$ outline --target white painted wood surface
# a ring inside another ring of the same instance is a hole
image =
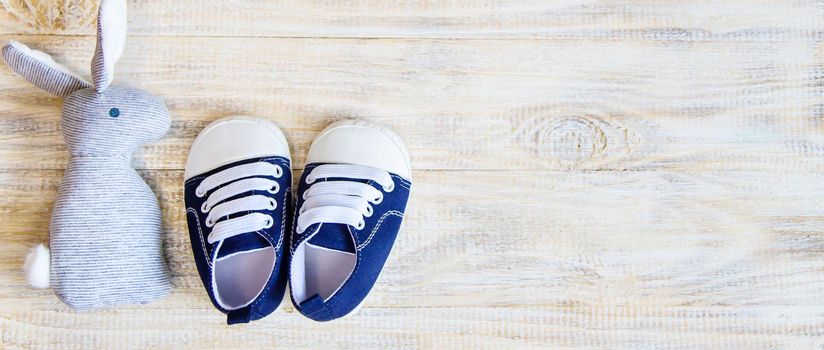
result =
[[[145,1],[130,1],[130,35],[124,58],[118,66],[119,83],[138,84],[166,99],[174,118],[168,137],[139,151],[134,162],[159,196],[165,218],[166,254],[174,276],[174,294],[155,304],[89,313],[73,313],[49,292],[26,288],[19,267],[29,246],[46,239],[48,219],[67,156],[58,130],[61,101],[36,89],[3,67],[0,75],[0,347],[13,349],[88,348],[457,348],[824,349],[824,102],[824,6],[818,1],[582,1]],[[318,324],[301,317],[290,307],[254,324],[230,327],[208,301],[194,268],[182,208],[182,168],[190,142],[203,126],[218,117],[240,113],[270,117],[287,132],[298,170],[313,137],[331,121],[354,117],[388,122],[404,137],[412,153],[415,184],[406,223],[379,284],[359,314],[338,322]],[[0,40],[17,39],[49,52],[73,69],[86,72],[92,49],[93,1],[0,0]]]

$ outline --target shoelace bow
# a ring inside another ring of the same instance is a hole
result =
[[[265,191],[271,195],[278,193],[281,188],[276,181],[266,177],[280,178],[283,174],[283,170],[279,165],[263,162],[255,162],[236,166],[220,171],[205,178],[196,189],[195,194],[199,197],[203,197],[212,190],[222,185],[226,184],[210,194],[199,210],[203,213],[208,213],[206,220],[206,226],[213,229],[206,239],[211,244],[238,235],[272,227],[274,220],[271,215],[258,212],[254,212],[237,217],[220,221],[218,220],[240,212],[253,211],[273,210],[277,208],[277,201],[271,196],[256,194],[242,197],[227,201],[226,199],[251,191]]]
[[[311,225],[321,223],[334,223],[350,225],[358,230],[365,228],[365,218],[371,216],[374,212],[372,205],[380,204],[384,197],[383,192],[366,183],[344,179],[371,180],[380,185],[385,192],[392,192],[394,188],[394,182],[391,176],[387,171],[366,166],[349,164],[324,164],[316,167],[305,177],[305,182],[311,185],[303,194],[304,201],[299,210],[296,230],[298,234],[302,233]],[[331,179],[331,180],[314,183],[319,179]]]

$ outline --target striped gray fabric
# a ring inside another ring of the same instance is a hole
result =
[[[116,57],[104,57],[102,27],[104,6],[115,19],[125,17],[125,0],[103,0],[99,14],[97,48],[91,64],[95,87],[70,73],[44,53],[31,50],[19,43],[13,42],[3,47],[2,56],[13,70],[35,85],[55,95],[66,97],[62,114],[62,129],[70,156],[50,222],[51,285],[60,299],[73,308],[80,309],[102,308],[122,304],[144,304],[166,295],[172,286],[162,251],[163,235],[159,205],[154,193],[131,166],[132,154],[140,145],[162,137],[170,126],[170,115],[163,101],[143,91],[109,86],[112,78],[106,70],[104,59],[116,60]],[[120,39],[125,40],[125,32],[112,33]],[[115,28],[125,31],[125,23],[117,23],[123,26]]]
[[[170,280],[162,252],[163,235],[160,209],[155,195],[131,166],[131,154],[141,144],[163,136],[171,124],[168,112],[162,101],[142,91],[112,86],[99,95],[94,89],[81,90],[69,96],[64,103],[62,127],[70,158],[53,212],[50,224],[51,270],[52,286],[60,299],[73,308],[80,309],[98,308],[122,304],[146,303],[161,297],[170,291]],[[115,107],[119,113],[112,112]]]
[[[105,60],[106,58],[103,51],[103,44],[102,26],[103,21],[100,16],[104,13],[100,8],[97,23],[97,39],[95,51],[91,63],[91,68],[92,80],[97,91],[100,92],[104,91],[108,87],[112,80],[105,68]]]
[[[97,39],[95,52],[91,62],[91,71],[95,89],[99,92],[103,92],[111,83],[113,79],[114,69],[115,64],[122,54],[126,40],[127,22],[127,5],[126,0],[101,0],[98,10],[97,31]]]
[[[88,83],[75,77],[70,74],[51,67],[46,63],[28,55],[20,47],[10,44],[2,47],[2,54],[3,58],[9,67],[34,85],[46,91],[55,95],[65,97],[77,90],[92,87]]]

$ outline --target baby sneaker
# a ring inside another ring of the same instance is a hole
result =
[[[227,314],[227,323],[231,324],[260,319],[275,311],[282,301],[286,286],[286,272],[283,268],[283,248],[288,245],[285,229],[290,226],[286,214],[291,204],[291,173],[289,148],[283,133],[272,123],[263,119],[247,117],[230,117],[213,122],[202,131],[193,143],[185,169],[185,200],[189,230],[194,257],[201,280],[216,308]]]
[[[294,225],[292,238],[289,282],[293,304],[300,313],[316,321],[328,321],[348,315],[357,309],[374,285],[390,252],[400,227],[409,195],[411,173],[408,152],[400,139],[394,132],[378,124],[362,121],[344,121],[334,123],[321,132],[310,147],[304,172],[298,184]]]

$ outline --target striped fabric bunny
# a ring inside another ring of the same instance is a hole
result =
[[[163,137],[170,125],[170,117],[167,109],[161,100],[143,91],[111,85],[115,64],[123,52],[126,36],[126,0],[103,0],[100,6],[97,27],[97,45],[91,64],[93,85],[53,60],[49,55],[29,48],[19,42],[11,42],[2,48],[2,55],[9,67],[34,85],[52,94],[65,98],[62,114],[62,130],[70,157],[52,214],[49,230],[50,251],[41,245],[35,248],[26,259],[26,272],[29,283],[37,287],[51,286],[59,298],[73,309],[87,309],[107,307],[121,304],[146,303],[166,295],[170,288],[170,280],[162,250],[161,212],[155,195],[131,165],[132,154],[140,145]]]

